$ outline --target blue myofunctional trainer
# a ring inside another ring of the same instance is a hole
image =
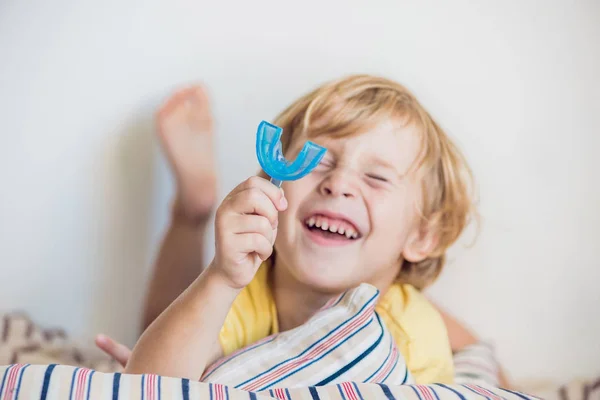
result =
[[[300,179],[312,171],[321,161],[327,150],[323,147],[309,141],[306,142],[295,160],[289,161],[284,157],[280,140],[282,132],[281,128],[263,120],[259,125],[257,132],[256,151],[259,163],[261,167],[271,178],[271,182],[280,188],[283,181]]]

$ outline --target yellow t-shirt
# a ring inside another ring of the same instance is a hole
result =
[[[383,297],[379,299],[376,310],[383,320],[394,338],[399,350],[404,356],[409,370],[418,384],[442,383],[452,384],[454,374],[452,356],[446,329],[440,314],[424,296],[410,284],[394,284]],[[219,338],[225,356],[279,331],[276,307],[269,287],[268,278],[269,266],[267,262],[260,267],[251,283],[240,292],[227,316]]]

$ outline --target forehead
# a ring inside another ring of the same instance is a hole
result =
[[[400,120],[386,120],[373,125],[359,129],[351,135],[337,136],[324,134],[310,138],[310,140],[329,149],[325,157],[333,157],[344,163],[360,162],[366,164],[374,164],[383,163],[391,165],[400,173],[404,175],[414,163],[420,154],[422,146],[422,139],[421,130],[413,123],[405,123]],[[305,137],[294,141],[292,147],[295,154],[308,138]]]

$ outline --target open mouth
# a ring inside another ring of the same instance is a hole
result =
[[[350,222],[344,219],[333,218],[319,214],[315,214],[305,219],[304,223],[307,229],[312,232],[328,239],[339,240],[347,240],[351,241],[359,239],[361,235],[358,229]]]

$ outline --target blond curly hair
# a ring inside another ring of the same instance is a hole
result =
[[[281,139],[284,155],[296,137],[312,138],[324,135],[335,137],[351,136],[385,119],[398,118],[409,124],[414,124],[420,129],[422,142],[420,155],[413,167],[422,183],[423,204],[419,211],[422,219],[422,232],[434,233],[436,245],[427,258],[419,262],[403,261],[397,281],[422,289],[435,281],[444,266],[447,249],[458,239],[474,213],[474,205],[472,193],[473,175],[464,157],[456,146],[410,91],[395,81],[382,77],[367,75],[351,75],[324,84],[301,97],[279,114],[273,122],[284,130]],[[266,177],[262,170],[259,175]]]

